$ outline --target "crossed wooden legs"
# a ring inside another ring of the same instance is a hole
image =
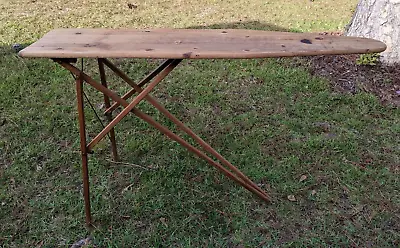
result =
[[[171,59],[167,60],[137,84],[107,59],[98,59],[99,69],[101,79],[101,83],[97,82],[82,71],[70,63],[70,61],[61,59],[53,59],[76,76],[76,87],[81,145],[82,167],[86,220],[87,225],[91,224],[90,202],[89,191],[89,178],[88,173],[87,156],[98,142],[108,134],[110,134],[110,138],[113,157],[117,160],[118,158],[115,139],[114,128],[128,113],[132,113],[156,128],[171,139],[177,142],[219,170],[225,175],[255,194],[265,201],[269,201],[269,197],[262,189],[228,161],[180,121],[153,98],[149,94],[153,88],[175,68],[181,61],[181,59]],[[104,113],[110,122],[94,139],[87,144],[86,142],[85,123],[83,99],[83,82],[87,83],[104,94],[105,105],[107,109]],[[183,139],[153,119],[153,118],[136,108],[136,104],[145,99],[175,124],[183,131],[193,138],[202,149],[215,157],[220,163],[216,162],[202,151],[193,146]],[[121,97],[107,88],[104,66],[105,65],[126,82],[133,87],[131,90]],[[121,104],[124,108],[115,118],[112,118],[111,113]],[[126,100],[136,93],[139,93],[130,103]],[[111,105],[109,97],[115,102]],[[150,82],[146,88],[141,87]]]

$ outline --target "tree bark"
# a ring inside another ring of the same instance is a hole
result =
[[[381,61],[388,64],[399,63],[400,61],[400,0],[360,0],[357,6],[357,8],[348,27],[347,36],[359,36],[376,39],[384,42],[387,46],[387,50],[381,54]]]

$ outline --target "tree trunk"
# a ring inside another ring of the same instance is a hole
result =
[[[381,61],[390,64],[400,62],[400,0],[360,0],[357,6],[357,8],[349,25],[347,32],[347,36],[360,36],[368,38],[373,38],[384,42],[387,46],[387,50],[381,54]]]

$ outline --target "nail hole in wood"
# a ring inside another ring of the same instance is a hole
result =
[[[308,39],[302,39],[301,42],[307,44],[312,44],[312,42]]]
[[[153,51],[155,49],[153,49],[147,48],[149,49],[145,49],[145,51]]]
[[[75,34],[79,35],[83,33],[80,32],[76,32]]]
[[[184,53],[183,56],[185,58],[190,58],[192,54],[192,52],[187,52],[189,53]]]
[[[222,31],[223,34],[226,34],[228,32],[226,31]]]

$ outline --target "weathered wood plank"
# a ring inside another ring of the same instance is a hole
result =
[[[153,29],[147,30],[125,29],[56,29],[48,33],[41,39],[18,53],[23,57],[75,58],[163,58],[180,59],[184,58],[197,59],[220,58],[254,58],[277,57],[304,56],[312,55],[380,52],[386,50],[386,45],[380,41],[363,38],[320,35],[313,33],[299,33],[277,32],[250,30],[222,30],[172,29]]]

